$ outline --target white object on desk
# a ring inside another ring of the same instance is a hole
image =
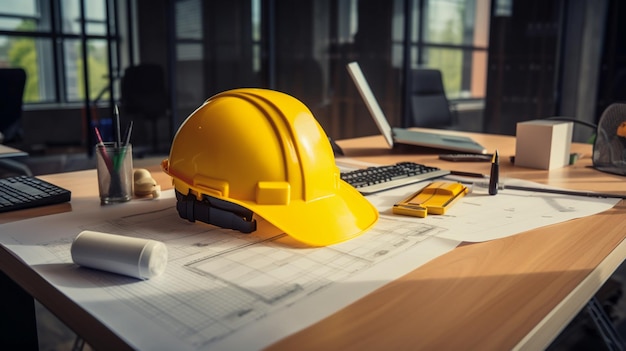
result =
[[[82,266],[98,269],[142,279],[148,279],[162,274],[167,264],[167,249],[164,243],[153,240],[137,238],[91,231],[82,231],[75,239],[71,247],[71,254],[74,262]]]
[[[570,155],[570,151],[573,128],[573,123],[553,120],[533,120],[529,121],[517,123],[516,134],[516,141],[515,164],[517,166],[548,170],[563,167],[569,165]]]

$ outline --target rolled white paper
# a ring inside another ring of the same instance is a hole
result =
[[[71,255],[74,262],[82,266],[125,275],[141,279],[148,279],[162,274],[167,264],[167,248],[164,243],[153,240],[137,238],[91,231],[83,231],[77,235],[71,246]]]

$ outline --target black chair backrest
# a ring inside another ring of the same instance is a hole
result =
[[[26,80],[26,73],[24,69],[20,68],[2,68],[0,71],[0,130],[4,137],[4,143],[13,141],[19,137],[21,132],[21,120],[23,101],[23,97]]]
[[[444,90],[442,75],[440,71],[435,69],[416,69],[411,72],[411,95],[410,99],[411,107],[412,127],[450,127],[453,123],[453,117],[450,108],[449,103]]]
[[[151,115],[163,113],[168,107],[168,97],[165,85],[163,69],[158,64],[148,64],[127,67],[121,81],[121,102],[122,108],[127,112],[147,115]]]

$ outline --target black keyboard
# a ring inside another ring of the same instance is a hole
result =
[[[61,203],[70,201],[71,197],[71,192],[65,189],[32,176],[14,176],[8,178],[0,179],[0,212],[4,212],[21,209]]]
[[[451,172],[434,167],[411,162],[401,162],[393,165],[378,166],[341,173],[341,178],[345,181],[353,186],[363,194],[369,194],[401,186],[448,175]]]

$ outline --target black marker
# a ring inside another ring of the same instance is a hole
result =
[[[499,175],[499,160],[498,151],[496,150],[492,158],[491,170],[490,175],[489,186],[488,191],[490,195],[496,195],[498,191]]]

